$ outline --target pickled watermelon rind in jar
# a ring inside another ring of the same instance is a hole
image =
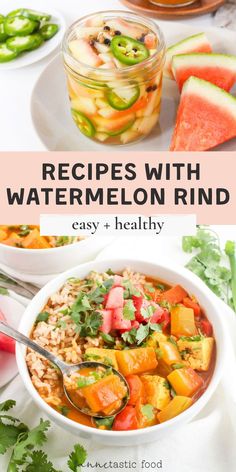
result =
[[[134,143],[148,136],[156,126],[159,120],[162,90],[162,80],[165,57],[165,42],[161,31],[155,23],[148,19],[140,17],[132,13],[117,11],[102,12],[87,16],[77,21],[68,29],[63,42],[63,53],[72,117],[79,130],[87,137],[97,142],[106,144],[123,145]]]

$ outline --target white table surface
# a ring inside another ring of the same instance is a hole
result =
[[[30,111],[30,99],[32,90],[38,78],[45,66],[55,54],[54,53],[38,63],[18,70],[6,71],[0,72],[0,139],[0,151],[44,151],[45,148],[39,139],[33,127]],[[29,0],[26,5],[35,9],[44,8],[45,12],[52,8],[58,10],[63,14],[68,25],[81,16],[100,10],[113,9],[125,9],[118,0],[77,0],[39,0]],[[213,18],[211,14],[207,14],[196,18],[184,20],[184,23],[197,26],[201,29],[213,26]],[[4,8],[7,4],[7,10],[11,11],[11,0],[1,0],[0,10],[4,4]],[[19,1],[19,8],[22,2]],[[161,24],[161,20],[157,22]]]

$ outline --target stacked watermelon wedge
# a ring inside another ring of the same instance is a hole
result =
[[[177,114],[177,118],[170,149],[172,151],[205,151],[236,137],[236,99],[229,93],[236,81],[236,56],[212,52],[211,46],[204,33],[189,37],[167,49],[167,61],[165,67],[165,76],[175,80],[181,93],[179,108]]]

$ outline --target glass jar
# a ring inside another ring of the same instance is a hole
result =
[[[66,32],[63,43],[63,54],[72,116],[76,125],[83,134],[94,141],[106,144],[123,145],[136,142],[147,136],[155,128],[159,119],[162,90],[162,80],[165,55],[165,44],[162,32],[156,24],[150,20],[131,13],[120,11],[108,11],[87,16],[75,22]],[[120,68],[98,67],[92,67],[76,59],[70,49],[71,42],[77,39],[85,25],[94,24],[98,15],[108,21],[124,21],[147,28],[157,38],[157,48],[148,58],[137,64]]]

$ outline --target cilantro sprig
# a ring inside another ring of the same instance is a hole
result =
[[[182,248],[185,253],[196,253],[185,266],[191,271],[201,278],[210,289],[220,298],[224,301],[236,311],[236,262],[235,263],[235,272],[231,264],[231,271],[225,264],[225,255],[228,255],[228,251],[230,246],[230,242],[226,243],[225,253],[223,252],[220,245],[219,237],[214,231],[207,227],[199,226],[195,236],[184,236],[182,240]],[[236,260],[236,255],[232,256]]]
[[[0,454],[10,453],[10,458],[6,472],[62,472],[54,468],[52,463],[48,458],[47,454],[39,448],[47,441],[47,433],[51,422],[40,419],[40,423],[34,428],[30,430],[28,426],[19,419],[6,413],[17,404],[14,400],[8,400],[0,404]],[[79,472],[87,457],[87,453],[81,444],[76,444],[68,459],[68,468],[74,472]]]
[[[102,309],[102,304],[104,297],[108,292],[112,286],[114,282],[114,278],[109,278],[101,283],[94,289],[89,291],[85,291],[81,289],[77,296],[77,297],[70,309],[69,313],[72,319],[76,325],[76,332],[82,337],[88,336],[93,337],[97,336],[99,329],[102,324],[102,316],[100,312],[99,314],[99,309]],[[86,283],[84,288],[88,289],[90,283]]]
[[[161,325],[156,323],[151,323],[150,321],[146,324],[140,324],[139,328],[138,329],[134,328],[122,334],[122,338],[125,343],[132,345],[141,345],[148,337],[151,333],[152,331],[161,332],[162,332],[162,330]]]

